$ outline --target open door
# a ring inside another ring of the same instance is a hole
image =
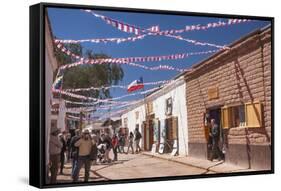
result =
[[[222,131],[221,126],[221,107],[215,107],[217,108],[213,108],[207,109],[206,115],[204,119],[205,132],[206,137],[207,141],[207,159],[210,159],[212,152],[212,138],[206,134],[208,132],[210,132],[211,128],[210,121],[211,123],[211,119],[215,119],[215,123],[220,127],[220,131],[219,134],[221,134]],[[221,149],[222,144],[222,140],[220,135],[219,143]]]

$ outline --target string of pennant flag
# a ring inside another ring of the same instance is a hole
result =
[[[138,100],[128,101],[119,101],[109,100],[106,102],[102,104],[108,104],[105,106],[112,106],[120,104],[124,104],[131,103],[135,101],[136,101]],[[75,101],[63,100],[67,103],[72,104],[85,105],[94,106],[99,104],[101,103],[91,102],[77,102]]]
[[[135,93],[127,94],[126,94],[122,96],[112,98],[108,99],[99,99],[88,96],[85,96],[72,93],[61,90],[53,89],[53,92],[57,93],[74,98],[81,99],[89,101],[89,100],[97,103],[101,103],[106,102],[113,101],[121,99],[132,96],[139,95],[143,95],[154,91],[158,89],[159,89],[159,87],[155,87],[147,90]]]
[[[155,71],[162,70],[168,70],[180,72],[187,72],[191,70],[189,69],[183,69],[175,67],[168,65],[160,65],[151,67],[140,64],[134,63],[130,63],[120,60],[119,61],[113,62],[109,62],[107,63],[111,63],[127,65],[140,68],[147,70]],[[85,62],[83,61],[79,61],[74,63],[61,66],[60,69],[63,70],[83,65],[93,65],[97,64],[93,61],[89,62],[88,60],[85,60]],[[104,62],[99,63],[99,64],[103,64]]]
[[[91,65],[108,63],[119,64],[123,64],[135,67],[138,67],[143,69],[155,71],[156,70],[172,70],[180,72],[188,71],[188,69],[182,69],[167,65],[162,65],[151,67],[135,63],[129,61],[133,60],[138,61],[144,61],[142,62],[149,61],[157,61],[173,59],[182,59],[188,56],[188,54],[179,54],[163,56],[138,57],[118,58],[113,58],[93,59],[87,59],[74,54],[69,50],[65,48],[62,44],[58,44],[57,47],[64,53],[76,59],[79,59],[80,61],[71,64],[67,64],[62,66],[58,69],[62,70],[60,71],[74,67],[81,66],[79,65],[91,64]],[[194,52],[190,54],[192,55],[208,54],[216,51],[212,50],[211,51],[199,52]]]
[[[55,42],[66,43],[66,44],[71,43],[75,43],[73,44],[80,43],[90,42],[95,43],[104,43],[113,42],[119,44],[119,43],[128,42],[132,42],[143,39],[147,36],[152,35],[168,35],[184,33],[184,32],[197,31],[203,30],[205,31],[209,29],[221,27],[229,26],[242,23],[251,22],[253,21],[249,19],[228,19],[226,22],[222,21],[215,22],[211,22],[204,25],[196,24],[198,25],[189,25],[187,26],[183,29],[173,29],[169,30],[159,31],[156,29],[152,30],[153,32],[154,33],[149,32],[145,34],[138,35],[125,38],[105,38],[85,39],[78,40],[68,39],[55,39]],[[121,22],[119,22],[121,26],[126,25]],[[160,26],[155,26],[151,28],[159,27]],[[127,33],[127,30],[123,31]]]
[[[153,71],[160,70],[171,70],[181,72],[189,71],[191,69],[182,69],[167,65],[160,65],[152,67],[147,66],[135,63],[133,62],[148,62],[157,61],[170,60],[183,59],[188,57],[189,56],[208,54],[214,53],[220,50],[213,50],[197,52],[192,52],[176,54],[157,56],[136,57],[114,58],[91,59],[87,59],[76,55],[66,48],[60,43],[56,45],[62,52],[76,59],[81,60],[79,61],[71,64],[67,64],[60,67],[60,70],[68,69],[74,67],[81,66],[79,65],[92,64],[90,65],[99,64],[109,63],[118,64],[122,64],[140,68]]]
[[[57,43],[57,48],[67,55],[72,57],[73,58],[78,60],[82,60],[86,63],[98,64],[105,63],[121,63],[140,62],[153,62],[157,61],[170,60],[183,59],[188,57],[189,56],[201,55],[213,53],[220,51],[218,49],[205,51],[191,52],[181,53],[165,55],[155,56],[150,56],[134,57],[130,57],[110,58],[103,58],[91,59],[87,59],[75,54],[68,49],[61,43]]]
[[[147,34],[136,36],[125,38],[111,38],[93,39],[74,40],[63,40],[55,39],[54,42],[57,43],[66,43],[64,44],[72,43],[74,44],[86,42],[97,43],[102,43],[115,42],[118,44],[122,42],[131,41],[133,42],[137,40],[141,40],[145,38],[146,36],[157,35],[159,34],[157,33],[147,33]],[[195,45],[205,46],[209,46],[221,49],[228,49],[228,47],[227,46],[217,45],[213,43],[203,42],[186,38],[183,38],[183,37],[179,35],[178,35],[167,34],[163,35],[171,38],[174,38],[178,40],[187,41],[185,42],[191,43]]]
[[[161,87],[156,87],[143,91],[135,93],[127,94],[117,97],[106,99],[100,99],[77,94],[76,92],[117,88],[125,89],[129,86],[121,85],[117,85],[96,87],[82,88],[64,89],[58,88],[62,82],[63,78],[63,71],[70,68],[88,64],[92,65],[99,64],[119,64],[131,66],[153,71],[162,70],[168,70],[180,72],[187,72],[192,70],[190,69],[182,69],[168,65],[148,66],[137,63],[138,62],[155,62],[169,60],[185,59],[190,56],[209,54],[217,52],[221,50],[226,50],[230,48],[225,45],[219,45],[212,43],[198,41],[180,36],[179,34],[186,32],[195,31],[206,30],[214,28],[229,26],[252,21],[247,19],[228,19],[225,21],[211,22],[203,25],[199,24],[195,25],[188,25],[181,29],[177,29],[161,30],[158,24],[147,29],[143,29],[136,25],[130,24],[102,15],[98,14],[91,10],[83,10],[103,20],[107,24],[121,31],[137,35],[124,38],[100,38],[76,40],[68,39],[70,40],[56,39],[54,41],[56,46],[60,51],[73,58],[76,59],[76,62],[61,66],[56,79],[53,84],[52,91],[66,96],[87,101],[83,102],[66,101],[66,103],[73,104],[83,105],[83,107],[67,108],[63,108],[51,109],[55,111],[61,110],[74,111],[82,111],[93,110],[94,107],[99,110],[118,109],[129,106],[138,102],[140,100],[126,101],[118,101],[129,96],[142,95],[158,90]],[[118,44],[124,42],[133,42],[137,40],[141,40],[148,36],[160,36],[158,35],[190,43],[194,45],[212,47],[217,49],[198,52],[191,52],[174,54],[157,56],[130,57],[116,58],[109,58],[89,59],[75,54],[65,47],[64,44],[73,43],[82,43],[86,42],[97,43],[104,43],[113,42]],[[167,84],[173,80],[161,80],[163,81],[149,82],[145,83],[141,82],[142,87],[145,85],[152,85]],[[120,110],[112,113],[110,115],[114,114],[115,115],[124,110]],[[101,103],[109,105],[98,105]]]
[[[227,22],[220,21],[206,24],[207,25],[194,25],[186,26],[185,29],[174,30],[174,29],[162,31],[160,31],[159,26],[154,26],[148,29],[141,29],[141,28],[134,25],[129,24],[98,14],[91,10],[83,10],[86,12],[90,13],[95,16],[95,17],[100,18],[108,24],[124,32],[129,33],[136,33],[134,34],[139,35],[142,33],[148,35],[160,35],[169,37],[184,41],[195,44],[196,45],[206,46],[210,46],[222,49],[228,49],[228,47],[226,46],[216,45],[212,43],[203,42],[199,42],[194,40],[183,38],[182,36],[176,35],[178,36],[172,35],[175,34],[197,30],[206,30],[210,28],[214,28],[219,27],[242,23],[252,21],[248,19],[228,19]],[[128,41],[128,39],[118,39],[114,38],[116,39],[110,39],[111,42],[123,42]],[[104,39],[101,41],[98,39],[92,39],[92,42],[97,42],[95,43],[102,42],[108,42]],[[130,38],[130,40],[133,40],[142,39],[146,36],[142,36],[141,38]]]
[[[135,104],[143,100],[144,99],[139,99],[137,100],[131,101],[127,103],[123,103],[121,102],[117,104],[112,105],[100,106],[95,107],[87,106],[76,107],[68,108],[64,107],[63,109],[63,107],[59,108],[53,108],[52,111],[78,111],[83,110],[83,111],[100,110],[112,110],[119,109],[121,108],[130,106]]]
[[[249,19],[227,19],[227,21],[225,21],[211,22],[204,25],[199,24],[195,25],[188,25],[183,29],[173,29],[160,31],[160,29],[158,25],[152,27],[148,29],[141,29],[141,28],[134,25],[128,24],[121,21],[116,20],[106,16],[98,14],[91,10],[82,10],[89,13],[93,15],[98,18],[102,19],[104,21],[108,24],[124,32],[129,33],[133,33],[137,35],[139,35],[142,33],[152,32],[157,35],[161,35],[176,34],[193,31],[206,30],[213,28],[215,28],[233,25],[253,21]]]
[[[78,92],[85,91],[98,90],[107,89],[116,88],[127,89],[128,87],[128,85],[113,85],[111,86],[107,86],[97,87],[81,88],[66,89],[63,91],[70,92]],[[146,86],[149,85],[155,85],[164,84],[174,81],[172,80],[163,80],[159,81],[151,82],[147,82],[141,83]]]

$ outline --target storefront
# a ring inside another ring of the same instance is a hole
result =
[[[187,89],[186,90],[186,98],[188,114],[188,142],[190,155],[203,158],[209,158],[210,151],[208,146],[210,121],[213,118],[220,128],[220,133],[219,145],[226,161],[246,168],[263,169],[270,169],[271,159],[271,56],[271,29],[270,26],[254,32],[244,37],[230,45],[230,50],[221,51],[193,67],[193,71],[185,75]]]
[[[185,96],[185,90],[186,86],[183,76],[178,76],[171,83],[167,84],[163,87],[157,91],[146,97],[146,111],[145,136],[145,149],[153,152],[157,152],[162,154],[166,153],[166,154],[186,156],[188,153],[187,137],[188,139],[187,130],[187,112]]]
[[[188,156],[188,132],[186,99],[186,87],[183,73],[175,78],[170,83],[166,84],[158,90],[145,97],[144,101],[139,103],[136,105],[129,108],[121,115],[122,123],[122,127],[127,127],[132,133],[137,128],[139,129],[142,135],[141,146],[143,150],[158,153],[170,153],[174,155]]]

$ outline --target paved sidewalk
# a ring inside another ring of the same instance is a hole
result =
[[[197,158],[188,156],[172,156],[169,154],[162,154],[147,152],[142,152],[143,155],[154,157],[161,159],[175,162],[191,166],[198,168],[204,169],[207,171],[206,172],[202,174],[217,173],[225,173],[240,172],[251,171],[255,171],[254,169],[250,169],[237,166],[232,164],[226,163],[222,161],[214,161],[212,162],[208,160],[202,159]]]

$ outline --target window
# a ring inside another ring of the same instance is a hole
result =
[[[153,122],[153,141],[158,143],[160,138],[159,134],[160,132],[159,127],[160,129],[160,120],[158,119],[154,119]]]
[[[246,126],[245,119],[245,106],[243,105],[238,105],[240,106],[224,107],[222,109],[222,127],[224,128],[237,127],[241,127]]]
[[[166,124],[167,138],[169,140],[176,140],[178,137],[178,118],[176,117],[172,117],[168,118],[165,120]]]
[[[172,115],[172,98],[168,98],[167,100],[166,98],[166,109],[165,114],[168,115]]]
[[[261,127],[262,125],[262,118],[261,113],[262,115],[262,110],[261,103],[257,102],[253,103],[247,103],[244,105],[225,107],[221,108],[221,116],[222,126],[223,128],[240,127]]]
[[[243,126],[247,125],[245,123],[245,106],[243,105],[239,105],[241,106],[236,106],[231,108],[232,110],[232,126],[235,127]]]

